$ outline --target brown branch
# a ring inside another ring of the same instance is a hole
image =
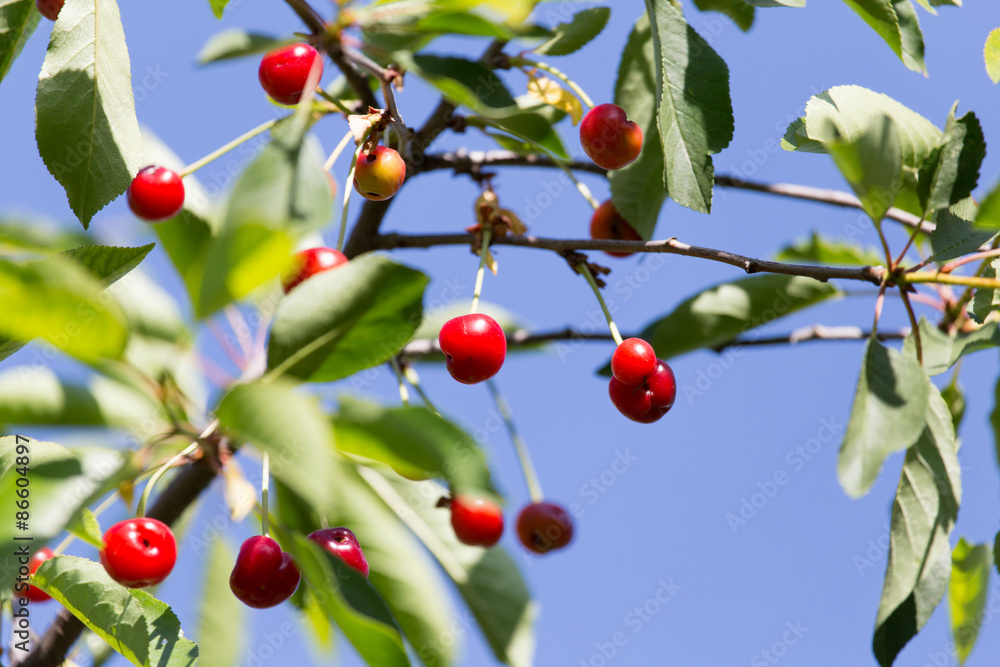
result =
[[[871,266],[856,268],[845,268],[790,264],[752,258],[725,251],[685,244],[675,238],[657,241],[631,241],[576,239],[567,240],[525,236],[505,236],[493,239],[493,245],[504,245],[544,249],[562,253],[569,251],[592,250],[627,252],[664,253],[695,257],[732,265],[750,273],[760,272],[810,277],[825,282],[831,279],[859,280],[881,286],[886,272],[885,267]],[[377,249],[412,248],[427,248],[444,245],[471,245],[475,236],[468,234],[441,234],[419,235],[385,234],[377,237],[372,246]]]
[[[422,171],[451,170],[458,174],[470,174],[484,167],[517,166],[528,166],[554,168],[558,166],[550,157],[541,154],[523,155],[506,150],[474,151],[459,150],[454,152],[427,155]],[[861,209],[862,205],[858,199],[848,192],[784,183],[768,184],[725,175],[716,175],[715,186],[751,191],[816,202],[846,208]],[[922,222],[918,216],[896,208],[890,208],[885,217],[894,220],[912,228],[919,226],[922,232],[931,233],[935,227],[932,223]],[[566,166],[573,170],[602,175],[607,171],[588,161],[577,160],[564,162]]]
[[[170,526],[178,519],[185,509],[195,501],[217,475],[207,457],[203,458],[181,469],[171,483],[167,486],[147,513],[149,517],[157,519]],[[63,664],[70,650],[85,628],[84,624],[67,610],[63,609],[23,663],[23,667],[56,667]]]

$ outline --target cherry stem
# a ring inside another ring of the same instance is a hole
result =
[[[489,246],[492,235],[492,228],[485,223],[482,227],[482,241],[480,251],[480,261],[477,274],[474,293],[470,310],[470,314],[474,314],[478,312],[480,297],[484,281],[486,263],[486,259],[489,253]]]
[[[530,456],[526,442],[516,427],[509,404],[491,378],[486,384],[506,426],[514,446],[523,472],[530,497],[533,503],[543,502],[544,497],[538,476]]]
[[[146,505],[153,488],[160,478],[170,469],[179,462],[197,450],[203,440],[213,433],[220,423],[217,418],[187,447],[158,468],[147,483],[144,489],[135,513],[139,517],[145,516]]]
[[[410,405],[410,399],[408,390],[406,386],[402,372],[397,358],[393,357],[390,361],[390,364],[396,376],[401,401],[405,407]]]
[[[419,376],[414,368],[410,365],[406,365],[403,369],[403,373],[409,383],[416,391],[426,406],[439,416],[441,415],[422,387]]]
[[[261,503],[262,507],[261,516],[262,535],[269,536],[269,510],[268,497],[269,493],[270,461],[268,452],[263,452],[262,471],[262,498]]]
[[[357,161],[366,142],[362,141],[359,144],[353,155],[347,179],[344,188],[342,215],[337,244],[337,250],[342,252],[345,241],[349,202],[354,179]]]
[[[178,175],[182,178],[186,177],[245,142],[268,130],[276,124],[280,119],[272,119],[254,128],[197,161],[183,168]]]
[[[119,497],[118,491],[114,491],[96,508],[91,512],[96,519],[115,502]],[[60,555],[68,548],[77,537],[74,533],[69,533],[53,550],[53,555]]]
[[[592,100],[581,87],[564,73],[553,66],[543,62],[530,60],[521,56],[511,58],[511,64],[517,66],[526,66],[540,69],[549,73],[564,82],[580,99],[589,109],[595,106]]]
[[[352,132],[348,131],[328,158],[323,167],[324,170],[329,172],[350,140],[353,136]]]
[[[580,262],[577,266],[580,273],[584,276],[598,300],[606,319],[613,338],[617,345],[621,345],[623,341],[622,337],[605,301],[598,285],[589,267],[586,262]]]
[[[338,99],[332,96],[320,87],[318,85],[316,89],[316,94],[320,97],[329,102],[345,115],[352,115],[354,112]]]

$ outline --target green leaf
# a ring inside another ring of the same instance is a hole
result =
[[[605,7],[592,7],[576,13],[570,21],[558,24],[554,29],[554,36],[533,50],[541,55],[557,56],[568,55],[577,51],[598,36],[604,29],[610,17],[610,9]]]
[[[221,19],[224,11],[230,0],[209,0],[211,8],[214,14],[217,19]],[[214,663],[207,663],[210,664],[216,664]]]
[[[199,313],[201,287],[208,253],[213,243],[215,231],[207,219],[189,210],[185,209],[173,218],[154,225],[154,230],[160,239],[163,248],[183,280],[194,310]]]
[[[880,35],[909,69],[926,74],[926,67],[924,61],[924,43],[915,9],[909,0],[843,0],[854,11]]]
[[[84,361],[93,362],[101,358],[120,358],[124,351],[128,332],[125,316],[113,301],[103,296],[101,285],[83,269],[65,259],[51,258],[43,261],[20,265],[0,259],[0,300],[7,314],[0,319],[0,335],[23,341],[42,337],[67,353]]]
[[[754,7],[743,0],[694,0],[695,6],[702,11],[714,11],[722,13],[729,17],[742,31],[746,32],[752,26],[754,19]]]
[[[998,184],[981,200],[979,208],[975,218],[975,222],[976,226],[995,230],[1000,229],[1000,184]]]
[[[836,129],[832,127],[832,138],[826,142],[827,150],[861,202],[863,209],[876,224],[882,220],[902,187],[902,155],[898,131],[889,115],[873,117],[861,135],[843,142]]]
[[[471,492],[480,494],[493,492],[485,455],[470,435],[451,422],[425,407],[383,408],[375,404],[341,396],[340,409],[334,420],[336,446],[341,452],[388,465],[400,475],[414,480],[445,478],[454,493]]]
[[[335,270],[316,275],[295,288],[278,306],[272,327],[268,352],[268,368],[300,378],[318,382],[337,380],[387,361],[406,344],[420,323],[422,311],[422,296],[428,281],[424,274],[379,255],[364,255]]]
[[[886,457],[895,452],[905,450],[916,442],[924,428],[924,417],[927,409],[931,386],[917,360],[884,346],[876,340],[869,339],[866,345],[851,414],[840,450],[838,465],[838,478],[846,493],[854,499],[866,494],[875,480]]]
[[[244,630],[247,619],[246,607],[233,595],[228,582],[236,556],[223,538],[217,538],[211,542],[205,567],[205,573],[200,591],[201,603],[199,613],[198,638],[200,642],[200,663],[217,667],[235,667],[240,663],[244,642]]]
[[[72,556],[57,556],[43,563],[33,577],[33,583],[51,596],[129,661],[141,667],[187,667],[198,662],[198,646],[184,637],[177,618],[169,606],[144,591],[126,588],[113,580],[99,563]]]
[[[105,0],[100,2],[71,2],[64,7],[55,23],[39,79],[36,100],[36,137],[40,154],[49,171],[66,190],[70,206],[86,229],[96,212],[125,191],[141,166],[142,150],[131,85],[130,63],[116,0]]]
[[[979,169],[986,153],[986,146],[980,123],[971,111],[960,119],[955,119],[956,103],[949,112],[942,145],[929,156],[919,171],[918,193],[925,218],[932,218],[934,213],[968,198],[978,183]]]
[[[810,278],[774,275],[757,275],[718,285],[685,300],[670,313],[647,326],[640,336],[653,346],[659,358],[666,360],[699,349],[717,347],[752,329],[772,322],[780,318],[839,295],[839,290],[833,286]]]
[[[272,459],[272,474],[308,502],[317,506],[325,506],[330,502],[333,483],[333,447],[332,428],[315,397],[296,390],[290,383],[278,380],[268,383],[261,381],[237,385],[223,397],[216,411],[222,427],[237,434],[240,438],[250,442],[261,451],[269,453]]]
[[[15,60],[19,55],[28,39],[32,36],[39,22],[41,16],[36,7],[36,3],[32,0],[0,0],[0,81],[1,83]]]
[[[976,319],[980,322],[984,322],[987,316],[992,312],[1000,309],[1000,290],[985,288],[976,289],[973,302],[973,313]],[[990,260],[990,262],[982,274],[983,277],[993,279],[997,278],[1000,267],[1000,258]]]
[[[521,112],[502,118],[493,119],[476,116],[467,117],[467,124],[473,127],[496,128],[509,132],[519,138],[514,138],[493,133],[487,133],[504,148],[524,154],[537,154],[539,146],[561,158],[569,158],[561,138],[550,120],[540,113],[534,112]],[[531,140],[527,142],[522,139]]]
[[[1000,377],[998,379],[994,389],[994,405],[989,417],[990,424],[993,430],[995,451],[997,463],[1000,466]],[[996,561],[1000,564],[1000,557]]]
[[[748,4],[757,7],[785,7],[800,8],[806,6],[806,0],[743,0]]]
[[[289,42],[273,36],[250,32],[237,28],[232,28],[220,32],[214,35],[206,42],[197,56],[196,60],[198,64],[202,65],[264,53]]]
[[[84,268],[105,287],[113,284],[137,267],[153,248],[155,243],[139,247],[84,246],[62,252],[59,256],[76,262]]]
[[[25,251],[47,255],[90,243],[92,239],[83,231],[76,229],[67,229],[49,219],[32,215],[12,217],[0,213],[0,249],[6,252]]]
[[[103,536],[103,532],[96,517],[92,511],[87,508],[83,508],[79,516],[74,519],[67,527],[67,531],[95,547],[102,550],[104,546]]]
[[[727,146],[733,137],[734,123],[729,87],[729,70],[722,58],[686,22],[679,6],[671,2],[646,0],[646,5],[654,26],[653,41],[658,69],[655,85],[659,100],[657,122],[665,162],[664,181],[671,198],[685,206],[701,212],[710,212],[714,179],[714,168],[710,155],[719,152]]]
[[[991,550],[988,544],[971,545],[962,537],[952,553],[952,566],[948,592],[952,636],[955,642],[955,651],[960,665],[964,665],[974,646],[983,622],[983,617],[989,591],[989,578],[993,563]]]
[[[310,593],[319,603],[330,622],[335,623],[366,662],[381,667],[408,667],[410,663],[400,632],[384,602],[365,577],[322,549],[312,541],[300,535],[289,535],[283,544],[297,560],[304,580],[310,587]]]
[[[994,84],[1000,83],[1000,28],[996,28],[990,32],[987,38],[984,49],[984,57],[987,73]]]
[[[446,57],[423,54],[418,54],[411,57],[401,58],[401,62],[407,69],[433,86],[454,104],[467,107],[487,117],[498,118],[519,112],[516,102],[504,83],[493,70],[477,62],[457,57]]]
[[[976,216],[977,207],[971,196],[946,209],[941,209],[934,218],[935,228],[930,237],[933,261],[941,263],[957,258],[975,251],[983,245],[991,241],[995,233],[976,228],[973,222]]]
[[[948,334],[922,317],[919,326],[921,337],[925,373],[929,376],[937,375],[946,371],[962,357],[983,349],[1000,346],[1000,333],[996,322],[988,323],[969,333]],[[903,354],[916,360],[916,347],[912,334],[904,341]]]
[[[957,457],[955,435],[948,409],[936,389],[932,387],[925,414],[917,417],[924,430],[915,444],[908,449],[892,510],[888,564],[873,640],[874,654],[883,667],[889,667],[905,644],[923,627],[945,594],[951,568],[950,534],[955,522],[961,497],[960,469]]]
[[[793,243],[784,247],[776,256],[776,260],[786,262],[836,266],[868,266],[882,264],[884,260],[875,248],[871,247],[866,248],[850,242],[822,237],[819,233],[814,231],[810,237],[797,240]]]
[[[951,381],[941,392],[943,398],[947,405],[952,418],[953,426],[957,434],[964,417],[967,405],[966,402],[964,389],[958,381],[957,374],[953,374]]]
[[[173,343],[186,344],[192,337],[181,314],[179,305],[172,295],[165,289],[145,275],[142,271],[136,271],[115,287],[114,294],[128,320],[133,334],[132,343],[137,335]]]
[[[628,111],[630,119],[642,128],[644,135],[643,147],[637,160],[621,169],[608,172],[608,178],[615,207],[644,240],[653,238],[659,214],[667,195],[663,177],[665,166],[657,126],[657,113],[658,99],[649,83],[658,76],[657,59],[648,16],[642,15],[629,35],[619,66],[615,90],[615,102]]]
[[[499,661],[513,667],[532,667],[535,644],[533,625],[538,611],[515,563],[500,546],[488,549],[466,546],[458,541],[450,524],[449,513],[434,506],[433,500],[448,494],[445,488],[434,482],[411,482],[397,478],[392,481],[370,469],[358,468],[363,478],[382,499],[410,528],[425,545],[453,582],[475,617],[479,628]]]

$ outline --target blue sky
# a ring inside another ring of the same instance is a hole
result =
[[[680,390],[676,407],[655,426],[632,424],[616,412],[594,370],[610,356],[611,344],[576,345],[563,354],[511,355],[498,378],[534,455],[547,498],[576,508],[577,536],[569,549],[543,558],[527,558],[509,530],[505,538],[541,606],[536,664],[548,666],[690,664],[733,665],[874,665],[870,644],[886,560],[889,514],[903,455],[892,456],[870,494],[850,501],[835,480],[837,450],[849,413],[863,345],[849,342],[738,350],[739,354],[692,353],[673,362]],[[1000,16],[989,2],[922,15],[930,77],[908,71],[876,34],[842,3],[813,0],[806,9],[759,9],[755,26],[745,35],[719,14],[699,14],[686,2],[689,21],[729,63],[737,132],[731,146],[715,158],[717,172],[767,181],[845,188],[829,157],[774,150],[774,143],[812,95],[835,85],[856,84],[887,94],[942,126],[952,104],[977,112],[989,143],[1000,141],[999,91],[985,75],[982,46]],[[139,118],[189,162],[274,114],[256,79],[256,58],[198,69],[194,57],[208,37],[226,26],[287,34],[302,28],[283,4],[233,1],[222,22],[215,21],[206,2],[123,4]],[[816,230],[874,245],[878,239],[856,211],[717,189],[714,213],[707,217],[667,203],[655,236],[767,258],[789,240]],[[0,213],[30,212],[73,223],[64,195],[37,156],[33,138],[33,95],[49,29],[44,22],[0,87]],[[504,247],[496,251],[501,273],[487,278],[484,296],[537,328],[604,326],[586,283],[552,253]],[[961,433],[964,501],[953,540],[992,541],[997,528],[999,480],[988,419],[997,367],[995,353],[984,351],[965,364],[962,375],[969,405]],[[732,267],[678,256],[613,259],[595,254],[593,259],[613,267],[610,284],[634,286],[616,292],[616,319],[624,332],[636,331],[696,291],[743,275]],[[538,236],[586,237],[589,206],[548,170],[507,170],[495,183],[503,205],[520,213]],[[402,190],[383,227],[392,231],[459,231],[469,225],[476,188],[470,181],[436,172]],[[643,2],[615,2],[606,32],[582,52],[557,62],[598,101],[611,99],[619,53]],[[396,257],[431,274],[428,300],[463,301],[471,296],[476,261],[465,248],[399,251]],[[284,608],[252,613],[246,666],[284,629],[292,628],[267,665],[311,664],[309,641]],[[472,430],[489,424],[491,404],[486,388],[458,385],[439,367],[421,367],[424,385],[439,407]],[[854,295],[767,326],[772,334],[812,324],[868,326],[871,320],[874,290],[849,284]],[[952,665],[947,610],[943,605],[898,659],[899,666]],[[186,545],[176,572],[160,592],[194,635],[200,558]],[[510,500],[508,521],[528,496],[506,434],[494,430],[485,446]],[[98,214],[91,229],[115,243],[138,243],[152,238],[120,199]],[[410,125],[425,116],[436,100],[425,86],[411,79],[397,100]],[[491,664],[489,651],[461,613],[456,626],[466,649],[461,665]],[[994,613],[967,665],[995,664],[1000,648]],[[391,403],[399,400],[390,374],[382,372],[363,391]],[[161,256],[153,256],[149,270],[176,294],[180,285]],[[345,130],[332,119],[317,126],[316,134],[329,152]],[[221,500],[215,486],[192,530],[207,530]],[[984,162],[979,194],[996,182],[1000,161],[992,151]],[[897,300],[888,298],[882,326],[903,326],[906,316]],[[471,134],[443,137],[439,148],[489,146]],[[434,51],[472,53],[482,46],[470,39],[441,42]],[[224,188],[226,160],[198,175]],[[744,525],[726,519],[754,500],[758,506]],[[224,535],[235,546],[255,529],[249,522]],[[542,5],[556,13],[596,4],[560,2]],[[341,665],[359,665],[345,641],[339,643]],[[608,186],[596,177],[584,177],[601,200]],[[573,128],[564,127],[566,143],[581,155]],[[1000,588],[992,581],[990,603],[1000,612]],[[354,390],[346,383],[322,391],[327,397]],[[892,229],[894,248],[903,235]]]

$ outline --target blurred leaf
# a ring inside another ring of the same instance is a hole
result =
[[[743,0],[748,4],[757,7],[791,7],[798,8],[806,6],[806,0]]]
[[[0,214],[0,250],[13,253],[23,251],[46,254],[88,244],[93,240],[84,232],[78,229],[67,229],[44,217]]]
[[[917,361],[881,344],[877,340],[869,339],[866,345],[851,414],[838,460],[838,478],[846,493],[854,499],[867,493],[874,482],[886,457],[892,453],[906,449],[916,442],[924,428],[931,385]]]
[[[149,244],[138,248],[99,246],[94,245],[79,247],[61,252],[59,257],[74,261],[83,267],[105,287],[113,284],[137,267],[153,248],[155,244]]]
[[[188,667],[198,662],[198,646],[183,636],[178,619],[169,606],[144,591],[127,588],[112,580],[100,564],[82,558],[62,555],[45,561],[34,574],[34,584],[50,595],[133,664],[143,667]]]
[[[311,504],[324,507],[330,502],[333,482],[333,465],[330,458],[333,454],[332,428],[315,397],[296,390],[290,383],[278,380],[270,383],[259,381],[234,386],[222,399],[215,411],[222,427],[271,455],[273,475]]]
[[[290,42],[273,36],[250,32],[237,28],[232,28],[220,32],[212,36],[203,46],[196,59],[198,64],[202,65],[254,55],[261,54]]]
[[[976,290],[973,301],[973,316],[980,322],[985,322],[986,317],[992,312],[1000,309],[1000,290],[985,288],[980,288]],[[990,260],[987,267],[982,273],[982,277],[992,279],[997,278],[1000,265],[1000,258]]]
[[[1000,333],[996,322],[988,323],[973,331],[949,334],[922,317],[919,324],[924,362],[924,372],[929,376],[937,375],[946,371],[964,356],[988,348],[1000,346]],[[903,354],[916,360],[916,345],[912,335],[904,341]]]
[[[955,653],[960,665],[964,665],[978,637],[981,628],[989,590],[990,572],[993,566],[991,549],[988,544],[971,545],[962,537],[952,553],[952,565],[948,593],[952,636],[955,642]]]
[[[974,113],[969,112],[959,120],[955,119],[957,101],[949,113],[941,147],[931,154],[920,169],[918,185],[918,194],[923,210],[923,217],[932,218],[934,213],[968,198],[978,183],[980,167],[986,153],[986,146],[981,126]]]
[[[1000,28],[996,28],[989,33],[984,49],[984,59],[988,75],[994,84],[1000,83]]]
[[[334,419],[336,447],[342,452],[388,465],[401,475],[410,479],[444,478],[454,492],[494,493],[485,456],[472,437],[456,425],[426,407],[408,407],[386,408],[343,395],[340,399],[340,410]]]
[[[85,541],[98,549],[104,549],[103,532],[96,517],[91,510],[87,508],[83,508],[79,516],[72,521],[67,528],[68,532]]]
[[[926,74],[926,67],[924,61],[924,43],[915,9],[909,0],[843,0],[850,7],[884,39],[908,69]]]
[[[387,361],[407,343],[421,321],[423,293],[429,279],[424,274],[379,255],[369,254],[355,259],[335,270],[316,275],[295,288],[279,304],[272,327],[268,352],[268,367],[273,371],[280,369],[286,374],[315,382],[334,381]]]
[[[558,56],[568,55],[577,51],[598,36],[604,29],[610,17],[610,9],[606,7],[592,7],[576,13],[570,21],[558,24],[555,28],[553,37],[533,50],[539,55]]]
[[[178,303],[171,294],[141,271],[133,271],[127,278],[116,285],[113,291],[118,302],[128,319],[133,336],[138,335],[172,343],[186,343],[192,337],[182,317]]]
[[[797,240],[793,243],[784,247],[776,256],[776,261],[834,266],[863,266],[880,265],[885,261],[874,247],[866,248],[854,243],[837,239],[827,239],[814,230],[810,237]]]
[[[888,565],[873,640],[873,651],[882,667],[889,667],[905,644],[924,626],[946,592],[951,566],[950,534],[955,522],[961,497],[960,467],[957,457],[955,435],[947,407],[935,388],[924,380],[931,388],[924,415],[918,417],[924,428],[916,442],[907,452],[892,511]]]
[[[983,245],[991,241],[995,233],[976,228],[973,222],[976,216],[977,208],[973,199],[969,197],[947,208],[939,210],[935,218],[935,228],[930,237],[932,252],[932,258],[935,262],[942,263],[976,251]]]
[[[215,232],[209,220],[185,209],[174,217],[154,225],[154,230],[160,239],[163,248],[185,283],[193,309],[199,312],[201,286],[209,250],[212,245]]]
[[[230,0],[209,0],[211,8],[214,14],[217,19],[221,19],[224,11]],[[213,662],[208,664],[214,664]]]
[[[1000,467],[1000,378],[998,378],[994,390],[994,401],[993,408],[989,416],[990,424],[992,428],[994,439],[994,449],[996,456],[996,462]],[[997,558],[997,562],[1000,563],[1000,558]]]
[[[100,209],[124,192],[141,166],[142,150],[131,85],[130,62],[116,0],[102,2],[71,2],[62,9],[54,25],[39,79],[36,100],[36,136],[39,152],[49,171],[66,190],[70,206],[85,228]]]
[[[981,201],[975,219],[976,226],[995,230],[1000,229],[1000,184],[997,184]]]
[[[33,0],[0,0],[0,83],[4,79],[11,66],[22,50],[24,45],[34,32],[41,17]]]
[[[902,188],[902,156],[899,134],[890,115],[871,118],[865,130],[859,135],[849,140],[843,140],[836,127],[832,127],[832,134],[825,143],[826,149],[860,201],[863,209],[876,224],[880,222],[894,202],[896,195]]]
[[[702,11],[714,11],[722,13],[729,17],[742,31],[746,32],[752,26],[754,19],[754,10],[753,3],[749,4],[743,0],[694,0],[695,6]]]
[[[964,417],[967,405],[966,404],[964,389],[958,381],[957,374],[954,374],[949,384],[941,391],[942,397],[945,401],[947,405],[952,418],[953,426],[957,434]]]
[[[236,555],[223,538],[217,538],[212,541],[207,558],[200,592],[201,604],[198,616],[198,638],[200,642],[200,662],[206,666],[219,667],[235,667],[241,663],[242,651],[245,642],[244,631],[247,619],[246,607],[233,594],[229,586],[229,578]]]
[[[470,108],[476,112],[491,118],[500,118],[519,112],[517,104],[503,82],[493,70],[478,62],[456,57],[446,57],[423,54],[418,54],[404,59],[400,62],[412,73],[428,82],[454,104]]]

